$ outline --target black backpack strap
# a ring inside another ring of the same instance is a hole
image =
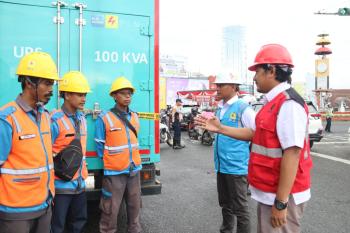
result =
[[[81,138],[81,134],[80,129],[81,131],[80,126],[81,128],[80,123],[80,119],[78,119],[74,114],[73,118],[74,124],[75,133],[76,133],[75,137],[76,139],[80,139]]]
[[[120,110],[115,107],[113,108],[111,108],[110,111],[114,113],[117,117],[125,123],[130,130],[135,134],[135,135],[137,139],[137,132],[135,128],[134,127],[124,115]]]

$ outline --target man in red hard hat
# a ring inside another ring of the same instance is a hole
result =
[[[258,113],[255,120],[255,127],[238,129],[222,125],[217,118],[206,119],[197,117],[196,123],[209,130],[241,140],[252,140],[248,174],[248,180],[250,185],[251,197],[258,202],[257,214],[258,218],[258,233],[273,233],[277,232],[290,233],[301,232],[300,223],[306,202],[311,198],[310,187],[311,182],[310,175],[312,164],[307,130],[308,126],[308,109],[302,97],[290,86],[293,63],[290,55],[286,48],[278,44],[269,44],[262,47],[257,54],[253,65],[248,70],[256,72],[254,79],[258,91],[265,94],[263,107]]]

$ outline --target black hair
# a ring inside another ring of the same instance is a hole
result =
[[[291,84],[292,80],[291,77],[292,72],[293,72],[292,68],[288,65],[282,64],[272,64],[274,65],[268,64],[262,64],[261,66],[265,71],[269,71],[272,70],[273,67],[275,67],[276,76],[276,80],[280,82],[286,82],[287,80],[287,83]]]
[[[64,91],[60,91],[59,94],[60,98],[65,99],[65,92]]]
[[[35,85],[38,85],[39,79],[39,78],[29,76],[19,75],[18,78],[18,82],[22,83],[21,84],[22,92],[25,88],[27,79],[32,83]]]

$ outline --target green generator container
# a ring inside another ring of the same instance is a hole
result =
[[[88,125],[87,163],[89,172],[89,198],[98,197],[101,181],[103,162],[96,154],[94,142],[94,122],[101,110],[107,110],[114,106],[113,100],[109,95],[110,85],[117,76],[124,76],[131,80],[136,90],[131,107],[132,111],[152,113],[159,113],[159,48],[158,37],[159,27],[158,18],[159,0],[78,0],[74,1],[30,0],[9,0],[0,2],[0,106],[15,99],[21,91],[20,85],[17,81],[16,69],[20,59],[26,54],[33,51],[43,51],[49,53],[54,58],[58,68],[60,76],[71,70],[78,70],[84,73],[89,82],[92,92],[88,94],[85,109]],[[155,165],[160,161],[159,136],[159,120],[152,120],[140,119],[140,125],[139,142],[143,168],[141,175],[143,194],[159,194],[161,190],[161,183],[155,179],[159,172]],[[54,95],[47,106],[49,110],[60,108],[63,101],[59,99],[56,85]]]

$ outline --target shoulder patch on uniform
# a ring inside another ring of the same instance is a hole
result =
[[[13,106],[9,106],[1,110],[0,111],[0,118],[5,119],[10,115],[16,111],[16,108]]]
[[[293,100],[300,104],[303,108],[305,104],[305,103],[304,99],[296,92],[294,88],[290,87],[292,88],[290,88],[285,91],[287,94],[287,101],[288,99]]]

